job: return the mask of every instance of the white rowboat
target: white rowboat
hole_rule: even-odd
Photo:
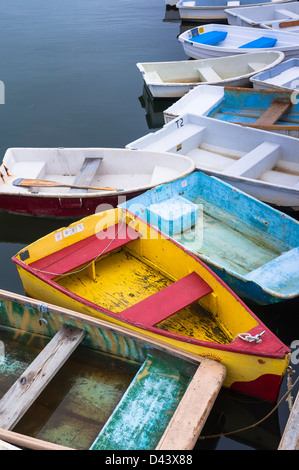
[[[177,2],[176,6],[179,10],[180,16],[183,20],[192,21],[205,20],[213,20],[226,19],[226,15],[225,10],[227,8],[241,7],[245,7],[249,5],[253,5],[257,6],[264,5],[272,2],[273,4],[275,0],[261,0],[260,2],[257,0],[233,0],[229,1],[225,0],[181,0]],[[279,0],[274,3],[277,3],[285,3],[289,0]]]
[[[299,33],[299,2],[290,2],[283,5],[277,4],[272,4],[260,6],[250,6],[242,8],[229,8],[225,10],[228,23],[232,25],[250,27],[256,27],[268,29],[282,30],[294,33]]]
[[[191,58],[198,59],[227,56],[236,54],[239,55],[251,52],[262,51],[280,51],[284,53],[286,59],[297,57],[299,52],[299,43],[297,34],[283,31],[247,27],[235,26],[223,24],[206,24],[206,25],[195,27],[180,34],[177,40],[182,44],[185,54]]]
[[[91,214],[96,212],[101,204],[108,204],[112,207],[117,207],[119,196],[132,197],[158,184],[178,178],[191,173],[194,169],[194,164],[192,160],[178,155],[170,156],[164,153],[134,152],[125,149],[93,148],[9,148],[5,154],[0,170],[0,210],[23,214],[42,215],[52,217],[68,217]]]
[[[235,55],[211,59],[162,62],[136,63],[141,73],[144,81],[153,98],[174,98],[181,97],[196,86],[204,84],[213,84],[227,86],[246,86],[250,85],[250,77],[256,74],[271,68],[282,62],[284,58],[284,53],[277,51],[271,51],[267,52],[257,52],[246,54],[239,56]]]
[[[211,175],[219,178],[261,201],[271,204],[278,207],[299,210],[299,140],[278,134],[241,126],[197,115],[186,114],[178,117],[154,133],[150,133],[139,139],[127,145],[127,148],[154,151],[177,153],[188,156],[194,160],[197,169]]]
[[[278,65],[269,70],[259,73],[250,78],[254,88],[263,89],[271,89],[274,91],[280,90],[287,91],[293,91],[299,89],[299,59],[292,59],[285,61],[278,66]],[[297,99],[297,95],[294,94],[294,99],[298,100]]]

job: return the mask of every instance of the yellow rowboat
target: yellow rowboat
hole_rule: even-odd
[[[233,292],[228,286],[203,263],[191,253],[148,224],[124,209],[118,208],[95,214],[51,233],[26,247],[13,257],[26,292],[29,296],[121,325],[192,353],[219,361],[227,367],[227,375],[223,386],[272,402],[277,400],[281,383],[290,359],[290,351],[255,315]]]

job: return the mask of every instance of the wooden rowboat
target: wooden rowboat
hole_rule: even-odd
[[[258,52],[245,54],[240,57],[235,55],[226,57],[210,59],[164,62],[137,63],[138,68],[142,74],[143,79],[151,95],[154,99],[161,98],[174,98],[181,97],[186,93],[195,87],[204,84],[216,84],[224,86],[250,86],[250,77],[256,74],[272,68],[284,60],[284,54],[278,51],[274,52],[268,52]]]
[[[219,0],[179,0],[176,5],[179,11],[181,19],[187,21],[204,21],[223,20],[227,18],[225,10],[227,8],[235,9],[235,7],[241,10],[253,4],[256,8],[260,8],[260,6],[274,3],[283,4],[287,2],[288,0],[239,0],[235,1]]]
[[[156,154],[144,152],[138,153],[120,149],[94,148],[9,148],[5,154],[0,170],[0,210],[21,214],[40,215],[52,217],[75,217],[87,215],[95,212],[101,204],[108,204],[112,207],[116,207],[120,196],[132,197],[158,184],[180,177],[193,171],[194,167],[192,160],[177,156],[173,159],[165,154]]]
[[[55,231],[21,250],[13,259],[16,264],[26,293],[32,297],[109,321],[118,325],[124,326],[189,352],[217,360],[227,367],[227,374],[224,386],[270,401],[276,400],[280,385],[289,361],[289,350],[212,271],[195,256],[168,237],[124,209],[114,209],[87,217],[65,229]]]
[[[182,114],[157,131],[146,135],[127,145],[133,149],[160,149],[160,151],[176,151],[193,158],[197,169],[210,175],[215,176],[261,201],[291,212],[299,210],[299,139],[253,128],[241,126],[220,120],[191,114]]]
[[[52,305],[47,305],[30,298],[0,290],[0,324],[1,338],[0,371],[0,438],[12,444],[28,448],[50,450],[109,450],[192,449],[218,394],[225,376],[225,367],[219,363],[193,355],[169,346],[162,342],[94,318]]]
[[[155,225],[197,256],[205,263],[242,298],[257,304],[269,304],[292,299],[299,296],[299,222],[238,190],[217,178],[211,177],[200,172],[195,172],[185,178],[155,188],[121,205],[148,222]],[[183,226],[179,226],[174,231],[175,223],[184,212]],[[191,209],[198,211],[198,220],[191,221]],[[161,214],[157,219],[152,215],[156,213]]]
[[[196,27],[186,31],[179,35],[178,40],[182,45],[186,55],[195,59],[200,59],[216,57],[228,56],[236,54],[240,55],[245,53],[254,52],[258,50],[263,51],[282,51],[285,55],[286,59],[297,57],[299,48],[298,41],[298,37],[296,33],[286,32],[282,30],[271,30],[222,24],[207,24],[205,25]]]
[[[290,91],[233,87],[224,87],[205,85],[202,87],[198,87],[192,90],[164,111],[164,118],[166,122],[180,115],[189,113],[207,116],[219,120],[239,124],[246,126],[299,138],[299,107],[297,94]]]
[[[228,23],[232,25],[250,27],[256,27],[268,29],[275,29],[297,33],[299,32],[299,5],[297,1],[295,2],[289,2],[283,5],[277,4],[271,4],[255,7],[257,6],[248,6],[244,8],[240,8],[226,9],[225,12],[227,16]]]

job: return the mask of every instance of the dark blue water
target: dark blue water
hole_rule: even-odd
[[[5,84],[5,104],[0,105],[0,156],[1,160],[8,147],[120,147],[163,125],[162,111],[171,103],[152,103],[146,95],[140,73],[136,66],[136,62],[182,60],[186,58],[176,36],[188,27],[177,20],[176,12],[166,11],[164,0],[38,0],[0,0],[0,78]],[[23,246],[62,225],[67,225],[68,221],[58,222],[42,219],[0,214],[0,288],[20,293],[24,292],[11,257]],[[264,417],[273,407],[263,402],[223,390],[206,425],[203,434],[218,434],[249,426]],[[285,401],[268,420],[253,429],[232,436],[199,441],[195,449],[276,449],[289,414]],[[298,302],[274,307],[252,308],[275,334],[288,345],[299,338],[298,329]],[[285,379],[280,393],[287,391]]]

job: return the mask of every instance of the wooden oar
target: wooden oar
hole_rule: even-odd
[[[19,178],[13,181],[13,186],[28,187],[65,187],[83,189],[99,190],[112,191],[123,191],[123,189],[112,188],[108,187],[102,187],[86,186],[67,184],[63,183],[44,180],[32,179]]]

